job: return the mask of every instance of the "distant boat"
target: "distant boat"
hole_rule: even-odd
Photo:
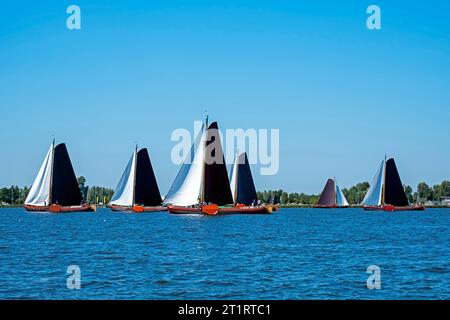
[[[114,211],[125,211],[142,212],[163,211],[167,209],[162,206],[162,201],[160,193],[147,149],[145,148],[138,151],[136,147],[125,169],[108,206]]]
[[[56,147],[54,141],[49,149],[47,154],[35,180],[25,201],[24,208],[28,211],[39,211],[43,212],[47,211],[55,213],[66,212],[72,212],[95,211],[95,206],[83,203],[81,192],[73,169],[67,149],[65,144],[59,144]]]
[[[318,204],[313,207],[316,208],[344,208],[349,206],[348,201],[336,182],[336,180],[332,178],[329,178],[321,194]]]
[[[246,152],[236,155],[234,163],[230,171],[230,186],[233,198],[234,207],[229,207],[219,208],[219,213],[270,213],[274,210],[272,206],[268,207],[262,205],[258,205],[258,199],[249,163]]]
[[[221,142],[216,140],[218,137],[218,128],[217,121],[208,126],[208,118],[195,140],[188,155],[172,185],[164,201],[167,206],[170,213],[181,214],[201,213],[210,215],[214,215],[220,213],[256,213],[265,209],[258,207],[240,206],[237,208],[233,205],[235,202],[231,190],[223,151]],[[206,152],[210,152],[214,159],[206,159]]]
[[[411,206],[406,196],[397,168],[394,160],[392,157],[391,159],[382,161],[371,184],[369,189],[364,198],[362,203],[365,210],[392,211],[424,210],[424,206]]]

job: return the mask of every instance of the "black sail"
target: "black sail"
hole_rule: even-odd
[[[336,190],[335,183],[333,179],[328,179],[328,180],[322,192],[319,200],[318,205],[329,206],[337,205],[336,204]]]
[[[232,204],[233,202],[227,170],[223,151],[218,131],[218,124],[215,122],[208,127],[205,155],[204,180],[204,202],[220,205]]]
[[[393,157],[386,162],[385,183],[384,203],[396,206],[408,206],[409,204],[396,166],[395,162]]]
[[[149,206],[157,206],[161,205],[162,201],[160,193],[155,176],[151,163],[147,149],[143,148],[137,154],[136,178],[135,179],[135,203],[140,205]]]
[[[64,206],[80,205],[82,201],[81,193],[78,184],[70,159],[67,149],[65,144],[58,144],[54,150],[54,157],[52,179],[51,200],[53,204],[58,204]]]
[[[250,205],[258,200],[254,183],[246,152],[239,156],[238,164],[237,183],[237,189],[236,193],[237,203],[241,204]]]

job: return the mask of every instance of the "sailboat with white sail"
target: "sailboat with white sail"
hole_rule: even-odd
[[[74,172],[66,146],[64,143],[55,146],[55,141],[53,141],[42,164],[35,180],[26,198],[24,207],[27,211],[48,212],[58,213],[63,212],[82,212],[95,211],[97,207],[83,202],[81,192]]]
[[[221,206],[233,203],[233,200],[230,188],[223,151],[219,135],[217,121],[208,125],[208,117],[205,123],[191,147],[190,151],[166,196],[164,202],[170,213],[177,214],[182,214],[201,213],[211,215],[216,215],[219,211],[219,206]]]
[[[386,157],[381,163],[377,171],[368,191],[365,196],[362,203],[365,210],[380,211],[411,211],[424,210],[424,206],[416,205],[412,206],[410,205],[404,190],[395,162],[393,158],[386,160]]]
[[[337,183],[335,178],[329,178],[327,181],[319,199],[318,204],[313,207],[316,208],[345,208],[349,206],[349,204],[346,198],[341,189]]]
[[[256,205],[257,197],[247,157],[245,153],[238,156],[233,167],[231,177],[231,185],[228,175],[217,122],[208,125],[208,118],[191,147],[190,151],[185,160],[164,201],[170,213],[181,214],[201,213],[211,215],[227,213],[262,213],[266,210],[265,206]]]
[[[148,212],[163,211],[168,210],[162,204],[162,200],[154,172],[152,166],[148,152],[146,148],[138,150],[137,145],[125,169],[108,206],[114,211],[119,211]]]

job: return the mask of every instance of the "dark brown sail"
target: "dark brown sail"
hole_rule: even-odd
[[[81,193],[78,184],[70,159],[67,149],[65,144],[60,144],[55,147],[54,152],[53,172],[52,175],[51,202],[54,204],[58,204],[62,206],[69,206],[80,205],[82,201]]]
[[[148,152],[146,148],[140,150],[137,154],[137,159],[135,187],[135,196],[134,203],[145,206],[160,206],[162,202],[160,193],[151,163]]]
[[[333,179],[328,179],[326,184],[322,192],[319,200],[318,205],[323,206],[332,206],[336,205],[336,190],[335,183]]]
[[[395,162],[393,158],[390,158],[386,163],[385,180],[385,184],[384,203],[395,206],[408,206],[409,204],[396,166]]]
[[[256,191],[251,171],[246,153],[244,153],[239,156],[238,164],[237,183],[237,189],[236,193],[237,199],[237,203],[241,204],[250,205],[254,203],[258,200]]]
[[[232,204],[233,202],[225,161],[224,155],[219,135],[217,122],[213,122],[207,129],[207,137],[205,155],[204,180],[204,202],[220,205]]]

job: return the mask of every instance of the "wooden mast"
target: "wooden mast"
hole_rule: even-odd
[[[204,142],[204,147],[202,161],[202,180],[201,185],[200,202],[200,206],[204,206],[203,205],[205,199],[204,195],[205,171],[205,165],[206,149],[208,124],[208,115],[206,111],[205,130],[206,134],[206,138]],[[201,137],[203,138],[203,132]],[[202,141],[199,142],[202,143]]]
[[[235,181],[234,200],[234,205],[236,208],[237,203],[237,199],[238,189],[237,191],[238,186],[239,166],[239,151],[237,151],[235,163],[235,168],[236,172]]]
[[[51,165],[50,172],[49,192],[49,203],[46,205],[49,206],[52,204],[52,194],[53,176],[54,162],[55,144],[55,138],[53,138],[52,145]]]
[[[382,184],[381,197],[381,201],[380,205],[383,206],[385,205],[385,192],[386,174],[386,162],[387,156],[385,155],[384,163],[383,168],[383,179]]]
[[[134,156],[133,156],[135,161],[134,165],[134,169],[133,186],[133,190],[132,207],[134,207],[135,203],[135,193],[136,181],[137,163],[137,154],[138,146],[136,143],[135,147]]]

